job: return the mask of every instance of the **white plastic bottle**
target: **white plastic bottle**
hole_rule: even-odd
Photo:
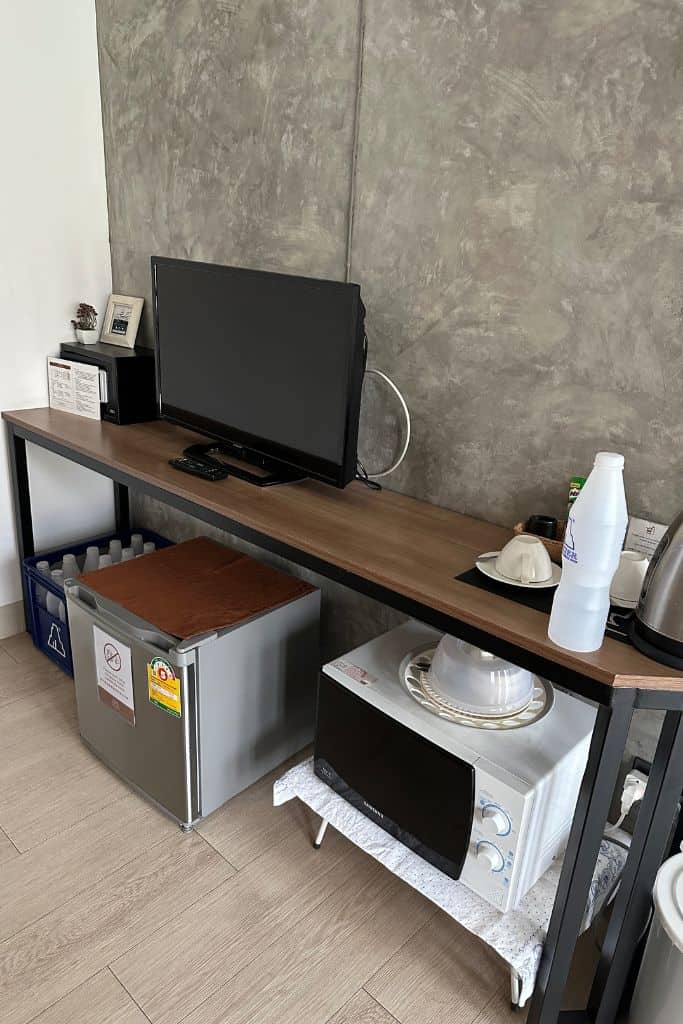
[[[86,555],[83,570],[84,573],[88,573],[97,570],[99,566],[99,560],[100,554],[98,546],[89,546],[86,550]]]
[[[46,588],[36,584],[35,589],[37,603],[42,607],[46,607],[47,598],[48,592]],[[45,560],[41,560],[36,563],[36,569],[42,574],[49,577],[51,574],[49,562]]]
[[[54,593],[48,590],[46,600],[46,606],[48,613],[64,622],[66,619],[64,602],[57,597]],[[64,580],[64,572],[60,569],[53,569],[51,572],[51,577],[53,581],[58,587],[63,588]]]
[[[122,558],[122,543],[120,539],[114,538],[109,541],[109,553],[113,564],[118,564]]]
[[[80,571],[76,557],[73,553],[68,553],[63,556],[62,568],[65,578],[75,578],[80,575]]]
[[[562,577],[554,598],[548,630],[549,639],[563,648],[579,652],[593,652],[602,645],[610,603],[609,590],[612,579],[617,568],[627,526],[627,512],[623,481],[623,455],[600,451],[596,456],[593,468],[570,512],[563,546]]]

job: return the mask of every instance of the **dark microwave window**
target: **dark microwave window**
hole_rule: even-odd
[[[472,765],[447,752],[383,713],[323,674],[319,681],[315,749],[315,769],[317,775],[390,834],[454,878],[459,878],[470,840],[474,798],[474,770]]]

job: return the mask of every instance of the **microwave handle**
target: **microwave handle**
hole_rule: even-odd
[[[166,656],[177,647],[178,641],[158,630],[141,626],[138,618],[119,606],[114,611],[110,603],[74,580],[66,580],[64,586],[69,600],[86,612],[97,617],[98,621],[128,635],[133,639],[158,649]],[[187,652],[183,651],[179,661],[186,662]]]

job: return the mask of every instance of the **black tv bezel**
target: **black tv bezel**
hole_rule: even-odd
[[[161,418],[185,428],[196,431],[215,441],[244,449],[254,456],[284,464],[311,477],[342,488],[355,478],[357,469],[357,446],[363,376],[365,367],[365,350],[364,309],[358,284],[305,277],[219,264],[157,256],[151,256],[151,263],[156,389],[156,404]],[[162,266],[185,266],[214,273],[226,270],[257,276],[275,277],[335,285],[352,290],[352,320],[350,331],[355,331],[355,343],[352,347],[347,368],[347,400],[344,430],[343,458],[339,463],[323,459],[313,455],[246,432],[229,424],[213,420],[165,403],[161,391],[161,357],[159,335],[159,317],[156,268]]]

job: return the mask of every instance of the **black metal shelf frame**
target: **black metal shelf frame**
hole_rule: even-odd
[[[647,926],[655,875],[668,848],[683,785],[683,692],[613,688],[376,583],[142,479],[31,430],[6,421],[18,553],[21,560],[35,553],[26,448],[28,441],[113,480],[117,531],[129,527],[129,488],[149,496],[422,621],[500,655],[599,705],[590,750],[566,851],[558,889],[527,1020],[529,1024],[611,1024],[616,1021],[631,979],[639,937]],[[582,1011],[561,1011],[562,1000],[597,858],[626,743],[632,715],[636,707],[666,711],[647,788],[601,954],[588,1006]]]

